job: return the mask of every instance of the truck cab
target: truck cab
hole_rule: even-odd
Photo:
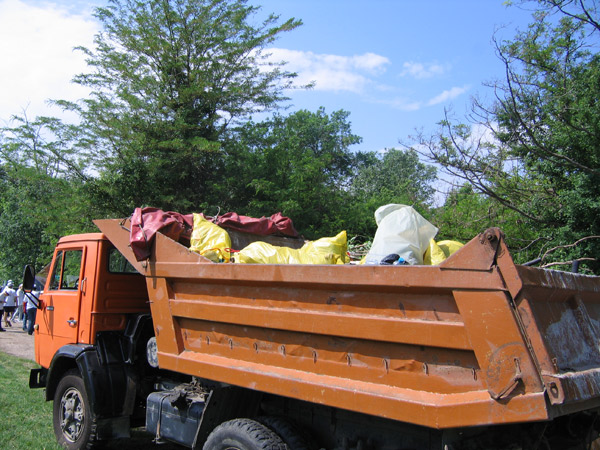
[[[43,291],[39,296],[39,304],[34,328],[36,361],[42,367],[31,370],[29,385],[33,388],[46,388],[46,400],[54,400],[54,431],[60,443],[67,448],[79,448],[79,441],[91,439],[108,439],[128,436],[138,405],[140,379],[151,369],[146,362],[145,346],[153,331],[145,278],[137,271],[101,232],[67,236],[60,239],[55,249],[52,261],[46,272]],[[75,419],[83,416],[94,419],[92,426],[82,426],[83,422]]]
[[[102,233],[91,233],[64,237],[58,242],[43,293],[40,297],[40,309],[37,314],[35,349],[36,361],[43,367],[49,368],[53,358],[62,347],[71,344],[95,344],[98,333],[105,331],[125,330],[128,315],[149,311],[148,298],[144,277],[137,272]]]

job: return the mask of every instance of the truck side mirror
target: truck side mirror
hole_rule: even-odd
[[[23,278],[23,290],[26,292],[30,292],[34,289],[35,279],[35,271],[32,265],[26,265],[24,269]]]

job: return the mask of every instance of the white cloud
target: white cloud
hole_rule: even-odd
[[[408,97],[400,97],[400,96],[381,99],[372,99],[375,103],[383,104],[402,111],[409,112],[416,111],[428,106],[432,106],[446,102],[454,99],[468,91],[470,88],[468,85],[463,87],[455,87],[444,91],[427,102],[412,99]]]
[[[390,60],[386,57],[372,53],[366,53],[362,55],[356,55],[350,58],[352,62],[356,68],[365,70],[373,74],[379,74],[385,72],[385,66],[390,63]]]
[[[392,99],[388,99],[379,101],[379,103],[387,105],[399,110],[407,112],[412,112],[421,109],[423,105],[422,102],[409,99],[405,98],[394,98]]]
[[[89,14],[79,13],[74,14],[54,4],[44,3],[38,6],[18,0],[0,0],[0,53],[3,67],[0,71],[0,124],[12,115],[21,113],[26,107],[29,117],[44,114],[56,114],[57,112],[48,108],[44,101],[51,99],[67,99],[72,100],[86,96],[88,91],[69,82],[73,76],[84,71],[86,67],[83,55],[79,52],[74,52],[73,47],[80,45],[91,47],[94,35],[100,27]]]
[[[308,51],[301,51],[276,48],[272,48],[267,51],[272,54],[271,59],[277,61],[287,61],[286,69],[298,73],[296,83],[302,85],[315,81],[314,89],[318,91],[347,91],[357,93],[363,93],[367,86],[373,84],[372,76],[376,76],[383,73],[390,62],[388,58],[372,53],[350,56],[344,56],[325,54],[318,54]]]
[[[431,106],[443,103],[454,99],[458,97],[468,91],[470,87],[468,86],[461,87],[454,87],[448,90],[443,91],[443,92],[430,100],[427,104]]]
[[[409,76],[416,79],[426,79],[431,78],[442,75],[448,70],[448,67],[443,65],[437,64],[426,64],[415,62],[410,61],[403,64],[403,71],[401,72],[401,76]]]

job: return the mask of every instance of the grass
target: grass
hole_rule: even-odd
[[[52,403],[45,401],[43,389],[30,389],[28,385],[30,368],[39,367],[32,361],[15,357],[0,352],[0,414],[1,418],[0,433],[0,447],[4,449],[34,449],[59,450],[52,428]]]
[[[46,402],[44,389],[29,389],[29,372],[31,368],[40,367],[34,362],[29,360],[16,357],[0,352],[0,449],[5,450],[62,450],[56,442],[52,427],[52,402]],[[152,442],[152,436],[142,430],[133,430],[131,439],[110,442],[102,447],[106,450],[121,450],[125,449],[142,450],[158,449],[167,450],[185,448],[170,443],[159,445]]]

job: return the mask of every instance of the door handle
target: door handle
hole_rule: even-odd
[[[47,306],[46,309],[48,311],[52,311],[54,310],[54,306]]]
[[[68,321],[67,319],[67,323],[71,326],[75,326],[77,324],[77,320],[73,319],[69,319]]]

